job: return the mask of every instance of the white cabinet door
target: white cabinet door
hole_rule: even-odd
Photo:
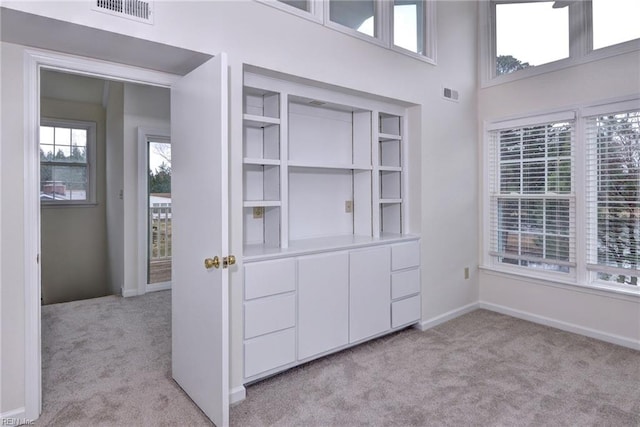
[[[171,89],[171,120],[173,209],[172,214],[173,227],[172,338],[172,375],[175,380],[211,420],[219,427],[229,424],[228,275],[227,269],[205,269],[204,258],[223,257],[228,255],[228,208],[227,166],[228,158],[227,63],[225,54],[220,54],[179,80]]]
[[[349,252],[338,252],[300,257],[298,261],[298,359],[302,360],[347,344],[348,340],[349,306],[348,302],[349,282]]]
[[[355,342],[384,332],[390,329],[391,314],[390,309],[390,283],[391,279],[390,270],[391,257],[389,245],[362,250],[351,251],[350,257],[350,342]]]

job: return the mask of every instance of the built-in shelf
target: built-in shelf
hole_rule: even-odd
[[[379,165],[378,170],[388,172],[402,172],[402,167],[396,166],[380,166]]]
[[[304,239],[298,240],[290,240],[288,248],[275,247],[271,247],[259,244],[245,245],[244,250],[244,262],[252,262],[259,261],[325,252],[347,249],[389,244],[416,240],[420,237],[413,235],[404,235],[397,233],[384,233],[378,237],[355,235],[349,235],[327,236],[319,238]]]
[[[342,164],[319,163],[309,162],[291,161],[292,160],[288,161],[288,167],[309,168],[332,169],[358,170],[371,170],[373,169],[371,165]]]
[[[380,142],[386,142],[399,141],[403,138],[399,135],[388,134],[382,133],[378,133],[378,138]]]
[[[262,128],[280,124],[280,119],[272,117],[260,116],[249,114],[244,114],[244,122],[245,126],[256,128]]]
[[[243,206],[246,207],[277,207],[281,206],[282,202],[275,200],[247,200],[243,202]]]
[[[281,163],[281,161],[277,159],[252,158],[244,158],[243,161],[244,164],[253,165],[264,165],[279,166]]]

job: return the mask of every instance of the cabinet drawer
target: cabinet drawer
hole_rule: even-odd
[[[412,297],[397,301],[392,303],[392,328],[397,327],[417,321],[420,319],[421,314],[420,295],[417,295]]]
[[[283,259],[279,260],[267,261],[245,264],[244,271],[245,299],[247,300],[291,291],[295,290],[295,259]]]
[[[295,318],[296,314],[295,307],[295,294],[286,294],[249,301],[244,304],[244,338],[247,339],[295,326]]]
[[[392,245],[392,270],[397,270],[420,266],[420,249],[418,241],[411,241],[411,242],[396,244]]]
[[[391,277],[392,281],[392,299],[397,299],[420,292],[420,269],[416,268],[409,270],[393,273]]]
[[[289,329],[262,336],[244,342],[244,363],[245,379],[295,361],[295,328]]]

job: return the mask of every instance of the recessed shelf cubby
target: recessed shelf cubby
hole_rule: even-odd
[[[380,113],[379,118],[379,133],[383,135],[394,136],[401,136],[401,129],[402,117],[395,115],[388,114],[384,113]]]
[[[280,201],[280,166],[276,165],[265,165],[245,163],[243,173],[244,201]]]
[[[273,92],[252,88],[245,88],[244,103],[244,127],[243,131],[244,151],[244,155],[245,159],[257,159],[280,160],[280,94]]]
[[[259,247],[276,248],[280,247],[281,206],[245,206],[243,210],[243,218],[244,240],[245,247],[249,247],[254,246]]]
[[[297,165],[316,165],[322,167],[366,168],[371,166],[371,112],[297,97],[290,97],[289,108],[289,139],[288,143],[289,163]]]
[[[380,203],[380,232],[382,236],[389,234],[393,235],[402,234],[402,202],[394,202],[390,203]]]

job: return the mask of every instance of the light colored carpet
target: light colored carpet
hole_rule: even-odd
[[[478,310],[425,332],[408,329],[302,366],[248,387],[246,400],[231,408],[231,426],[459,426],[463,425],[500,426],[578,425],[583,426],[640,426],[640,352],[482,310]],[[211,424],[170,378],[170,291],[131,298],[108,297],[43,307],[44,412],[36,425],[71,426],[160,426],[167,425],[194,426]]]

